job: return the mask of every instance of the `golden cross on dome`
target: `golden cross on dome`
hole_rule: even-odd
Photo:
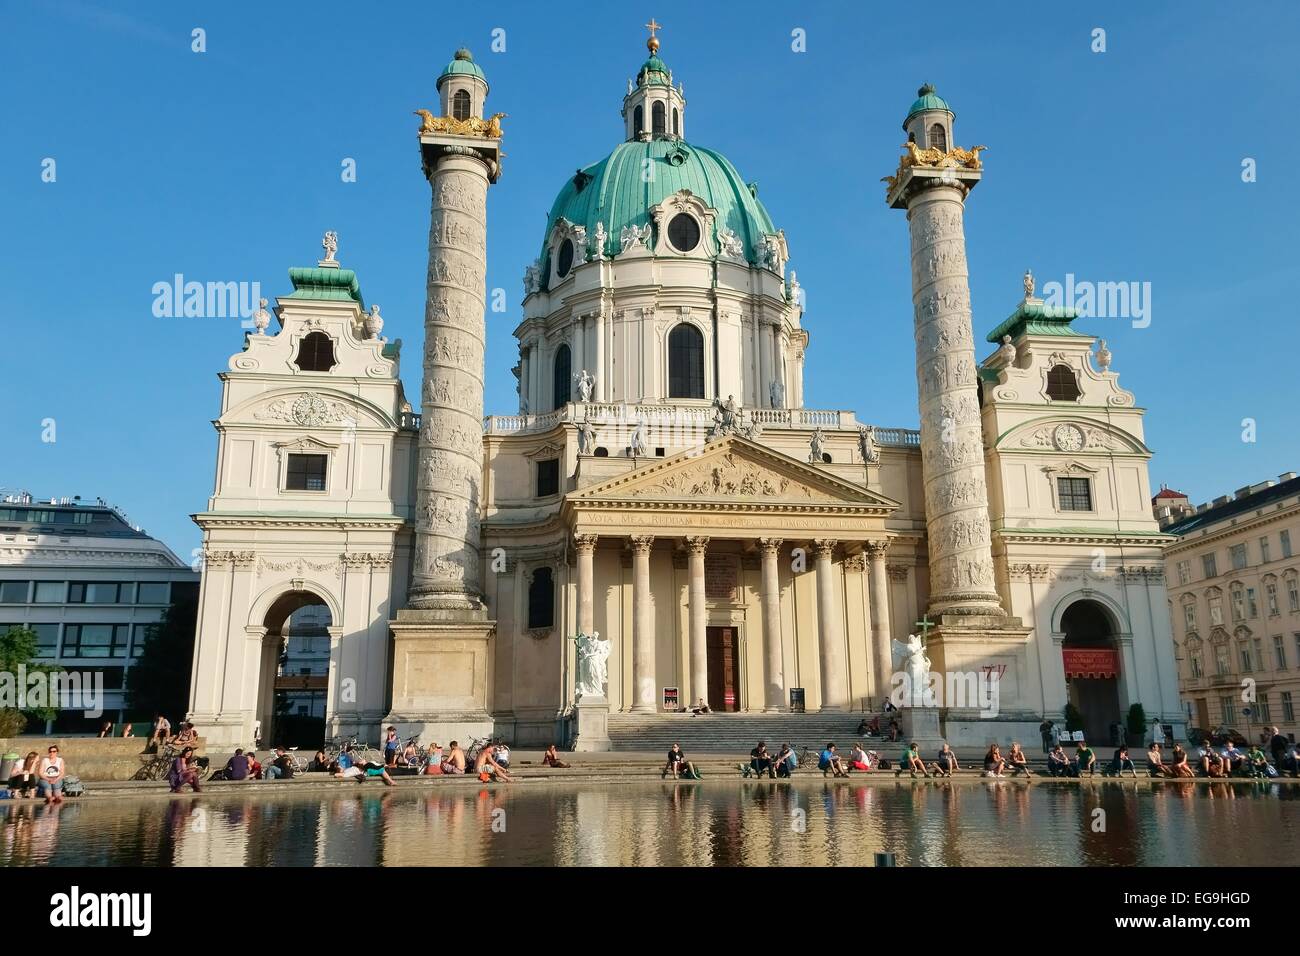
[[[651,21],[644,26],[651,31],[651,38],[655,38],[655,31],[662,28],[662,25],[658,24],[652,16]]]

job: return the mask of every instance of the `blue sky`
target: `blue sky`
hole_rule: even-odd
[[[688,140],[723,151],[750,181],[787,237],[807,302],[806,405],[855,409],[862,421],[916,427],[906,217],[885,207],[880,177],[895,170],[904,114],[922,82],[931,81],[956,109],[956,142],[987,145],[985,179],[968,204],[967,231],[976,332],[981,338],[1015,307],[1026,266],[1041,279],[1151,282],[1151,326],[1101,318],[1077,324],[1108,339],[1121,382],[1145,409],[1153,477],[1205,500],[1300,465],[1295,435],[1297,227],[1296,5],[926,3],[924,16],[905,3],[615,3],[576,9],[530,4],[335,3],[137,3],[98,6],[84,0],[7,5],[0,14],[4,147],[0,152],[0,259],[8,316],[0,384],[0,488],[50,495],[103,496],[186,557],[201,537],[189,519],[212,493],[220,372],[242,343],[238,319],[154,318],[152,285],[180,273],[200,281],[260,281],[265,296],[288,294],[287,268],[314,264],[325,229],[340,233],[339,260],[357,272],[367,301],[381,304],[389,337],[403,337],[407,393],[417,397],[429,200],[417,159],[414,108],[436,106],[435,78],[458,45],[470,46],[491,81],[490,108],[506,112],[505,173],[490,195],[488,286],[506,289],[510,312],[488,315],[487,410],[514,412],[514,344],[523,269],[540,246],[546,213],[565,179],[619,142],[621,94],[645,55],[646,20],[664,23],[662,56],[686,87]],[[1243,158],[1256,160],[1258,182],[1242,183]],[[193,28],[206,30],[207,52],[191,52]],[[356,160],[357,182],[341,181],[343,159]],[[1256,420],[1257,441],[1242,442],[1242,419]],[[56,160],[56,182],[41,182],[43,159]],[[794,29],[806,30],[806,53],[791,50]],[[1106,52],[1092,52],[1094,28],[1106,30]],[[57,441],[41,441],[45,418],[56,420]],[[505,52],[491,52],[492,30],[505,30]]]

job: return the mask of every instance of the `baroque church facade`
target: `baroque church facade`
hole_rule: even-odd
[[[978,151],[954,146],[953,110],[925,86],[904,119],[905,152],[886,184],[886,203],[907,213],[921,429],[879,426],[851,411],[805,408],[803,369],[810,338],[788,238],[726,156],[685,138],[686,101],[651,36],[647,58],[624,95],[622,143],[565,182],[552,205],[536,261],[525,265],[515,413],[483,416],[483,321],[487,191],[501,173],[501,116],[486,113],[487,77],[465,50],[438,77],[441,115],[421,110],[421,157],[433,198],[420,413],[414,412],[400,381],[401,340],[387,341],[378,306],[367,307],[356,275],[339,264],[332,233],[316,266],[289,270],[293,291],[254,316],[255,327],[222,376],[215,492],[200,515],[205,557],[190,716],[212,743],[244,744],[277,720],[277,694],[294,685],[281,651],[299,609],[324,606],[329,620],[329,673],[319,676],[327,733],[375,739],[386,723],[433,740],[496,733],[520,745],[632,746],[645,721],[703,699],[716,715],[809,711],[855,723],[892,693],[894,641],[922,631],[933,674],[997,679],[997,711],[941,696],[936,729],[958,745],[1035,738],[1037,724],[1075,704],[1094,737],[1138,703],[1163,724],[1182,725],[1158,529],[1152,517],[1142,410],[1111,369],[1111,354],[1064,311],[1043,304],[1026,274],[1024,296],[976,355],[961,212],[983,170]],[[593,687],[589,647],[599,647],[600,681]]]

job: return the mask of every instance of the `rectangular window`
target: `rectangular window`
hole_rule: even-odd
[[[1229,724],[1233,721],[1234,715],[1234,699],[1230,696],[1220,696],[1221,716],[1221,721],[1225,724]]]
[[[1191,632],[1196,630],[1196,607],[1194,603],[1188,603],[1184,605],[1185,625],[1185,630]]]
[[[119,586],[117,582],[72,582],[69,586],[69,603],[103,604],[118,604]]]
[[[138,586],[138,598],[137,603],[141,604],[162,605],[168,604],[170,600],[170,584],[166,582],[140,582]]]
[[[55,582],[36,582],[34,592],[33,603],[66,603],[67,582],[61,581]]]
[[[1247,588],[1245,592],[1246,598],[1247,614],[1250,619],[1254,619],[1258,617],[1258,609],[1256,596],[1256,592],[1254,588]]]
[[[1247,553],[1245,544],[1230,546],[1230,558],[1233,570],[1237,570],[1244,569],[1247,564]]]
[[[1239,648],[1239,655],[1242,673],[1247,673],[1253,670],[1249,647],[1243,644]]]
[[[1190,561],[1184,560],[1177,563],[1177,572],[1180,585],[1187,585],[1190,581]]]
[[[1210,622],[1212,626],[1220,626],[1223,624],[1222,603],[1221,596],[1215,595],[1208,598],[1210,617]]]
[[[1203,575],[1206,579],[1217,577],[1217,563],[1215,554],[1202,555]]]
[[[1200,655],[1199,653],[1192,653],[1189,658],[1191,674],[1191,678],[1198,678],[1202,677],[1203,673]]]
[[[1084,478],[1057,478],[1059,510],[1066,511],[1092,511],[1090,484],[1089,480]]]
[[[286,490],[325,491],[328,456],[320,454],[289,454],[286,477]]]
[[[1264,693],[1259,696],[1258,705],[1258,711],[1260,719],[1265,722],[1272,721],[1271,712],[1271,707],[1268,693]]]
[[[30,587],[30,581],[6,581],[0,583],[0,603],[13,604],[27,604]]]
[[[142,656],[151,624],[136,624],[133,628],[133,637],[131,647],[131,658],[137,658]]]
[[[1273,638],[1275,657],[1275,668],[1280,671],[1287,668],[1284,640],[1281,635],[1275,635]]]
[[[1264,670],[1262,643],[1262,639],[1258,638],[1254,638],[1252,642],[1254,655],[1254,669],[1258,671]]]
[[[1295,721],[1295,714],[1292,696],[1292,692],[1288,691],[1283,691],[1281,696],[1283,719],[1284,722],[1290,723]]]
[[[1275,616],[1280,614],[1279,608],[1277,590],[1277,586],[1273,583],[1266,584],[1266,598],[1269,616]]]
[[[1291,578],[1287,581],[1289,609],[1293,612],[1300,611],[1300,582],[1295,578]]]
[[[1230,664],[1229,652],[1226,644],[1222,644],[1215,647],[1216,676],[1227,676],[1231,673]]]
[[[1264,536],[1259,539],[1259,544],[1261,560],[1261,564],[1267,564],[1270,560],[1270,542],[1268,537]]]
[[[31,623],[23,625],[36,634],[37,640],[36,657],[44,659],[56,658],[58,654],[58,638],[60,625],[56,623]],[[0,625],[0,631],[7,630],[8,625]]]
[[[536,476],[537,480],[537,497],[544,497],[559,494],[559,459],[550,459],[537,462]]]
[[[1233,621],[1240,621],[1244,619],[1245,607],[1245,598],[1243,589],[1239,587],[1235,587],[1230,591],[1232,617]]]
[[[1280,533],[1280,544],[1281,556],[1285,558],[1292,556],[1291,539],[1289,530],[1282,530]]]
[[[65,627],[63,657],[96,658],[126,658],[129,633],[129,626],[125,624],[116,625],[108,624],[70,624]]]

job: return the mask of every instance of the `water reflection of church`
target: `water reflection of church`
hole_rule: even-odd
[[[904,637],[924,614],[938,626],[927,636],[934,670],[1000,676],[999,720],[982,720],[975,709],[952,705],[943,714],[954,742],[1034,738],[1043,713],[1059,717],[1068,700],[1100,731],[1140,701],[1151,717],[1182,723],[1160,555],[1162,539],[1150,513],[1143,411],[1071,313],[1044,305],[1030,283],[976,360],[965,256],[964,203],[984,172],[977,152],[954,147],[954,112],[927,86],[906,113],[904,154],[885,201],[908,214],[921,427],[919,431],[861,422],[853,411],[805,407],[805,359],[816,326],[808,326],[790,242],[726,156],[685,138],[686,98],[659,54],[657,38],[623,98],[623,141],[563,181],[526,270],[517,362],[519,410],[483,418],[482,434],[454,422],[455,409],[480,409],[483,212],[436,206],[431,229],[430,303],[477,288],[478,322],[442,308],[426,328],[423,416],[412,413],[399,378],[400,340],[387,341],[378,308],[367,310],[355,275],[332,252],[315,267],[291,270],[292,293],[278,300],[274,336],[255,331],[224,373],[216,488],[208,509],[196,516],[205,536],[205,567],[192,716],[215,742],[247,740],[247,729],[271,709],[284,621],[300,607],[328,615],[329,663],[325,694],[329,729],[374,737],[381,721],[403,719],[441,731],[490,724],[518,744],[547,744],[575,699],[577,632],[608,640],[609,736],[630,747],[666,699],[705,700],[718,712],[783,712],[799,690],[808,709],[845,713],[890,690],[890,639]],[[462,181],[498,141],[453,131],[468,118],[484,116],[487,83],[479,66],[462,50],[438,79],[444,117],[438,132],[421,135],[436,202],[459,196]],[[437,575],[476,586],[494,629],[421,657],[389,625]],[[471,565],[458,569],[421,543],[462,540]],[[419,719],[398,709],[438,682],[442,696]],[[417,328],[409,316],[386,318],[389,333]]]

